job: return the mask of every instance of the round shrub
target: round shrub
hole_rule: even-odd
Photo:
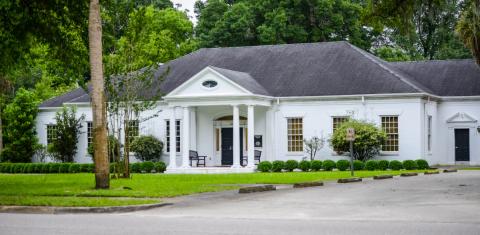
[[[406,160],[404,161],[403,162],[403,168],[405,168],[407,170],[414,170],[418,168],[416,161],[412,160]]]
[[[334,169],[336,167],[336,163],[332,160],[325,160],[322,165],[324,170],[326,171],[330,171]]]
[[[49,173],[59,173],[61,165],[60,163],[52,163],[51,165],[50,163]]]
[[[71,173],[79,173],[80,171],[80,164],[73,163],[75,164],[71,164],[69,167],[68,172]]]
[[[291,172],[295,169],[298,168],[298,161],[294,160],[288,160],[285,162],[285,166],[284,169],[290,172]]]
[[[378,169],[378,161],[372,160],[368,160],[365,164],[365,169],[370,171],[374,171],[374,170]]]
[[[378,161],[378,162],[377,166],[379,170],[387,170],[389,167],[389,161],[387,160],[382,160]]]
[[[141,171],[147,173],[151,173],[151,172],[154,168],[154,163],[150,161],[146,161],[141,164]]]
[[[423,159],[419,159],[415,161],[417,162],[416,163],[418,167],[418,169],[429,169],[429,165],[427,161]]]
[[[365,163],[362,161],[358,160],[354,160],[353,164],[354,170],[363,170],[365,166]]]
[[[272,163],[268,161],[264,161],[260,162],[257,166],[257,170],[261,172],[269,172],[272,168]]]
[[[391,162],[390,160],[389,167],[392,170],[401,170],[403,167],[402,162],[401,162],[397,160],[392,160]]]
[[[281,172],[282,170],[285,166],[285,162],[280,160],[277,160],[272,162],[272,169],[270,169],[274,172]]]
[[[62,163],[59,168],[59,173],[69,173],[69,170],[71,163]]]
[[[140,173],[142,168],[141,165],[141,163],[135,163],[131,164],[131,172],[136,173]]]
[[[310,170],[311,166],[311,162],[306,160],[301,160],[303,161],[300,161],[298,168],[305,172]]]
[[[135,158],[141,161],[155,161],[159,159],[161,157],[163,149],[163,142],[162,142],[153,136],[142,136],[135,138],[130,147],[130,150],[135,153]]]
[[[164,162],[160,161],[161,162],[155,162],[154,165],[155,170],[157,173],[161,173],[165,172],[166,168],[166,164]]]
[[[311,163],[311,170],[313,171],[317,171],[321,170],[322,166],[322,161],[318,160],[312,160]]]
[[[350,162],[347,160],[338,160],[336,164],[336,168],[340,171],[344,171],[350,168]]]

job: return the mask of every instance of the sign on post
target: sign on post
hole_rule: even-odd
[[[346,139],[348,141],[354,141],[355,139],[355,132],[354,128],[347,128]]]
[[[353,161],[353,142],[355,139],[355,132],[354,128],[347,128],[346,133],[346,140],[350,142],[350,160],[351,176],[354,176]]]

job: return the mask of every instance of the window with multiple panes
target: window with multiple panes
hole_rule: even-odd
[[[287,119],[288,127],[287,125],[288,135],[288,152],[303,152],[303,119],[301,118],[289,118]]]
[[[332,117],[332,133],[334,133],[339,126],[344,122],[348,121],[348,117]]]
[[[47,125],[47,145],[53,143],[53,142],[57,137],[57,125],[49,124],[51,125]]]
[[[382,151],[398,151],[399,149],[399,142],[398,121],[398,116],[382,116],[381,119],[382,128],[385,132],[387,135],[387,139],[383,146],[382,147]]]
[[[427,125],[427,147],[428,151],[431,151],[432,141],[432,116],[428,116]]]
[[[139,121],[137,120],[131,120],[128,122],[129,134],[128,132],[129,139],[130,144],[135,138],[139,136]]]
[[[175,124],[176,136],[176,152],[180,152],[181,147],[180,144],[181,138],[180,133],[181,135],[180,126],[180,120],[176,120]],[[170,152],[170,121],[168,120],[166,120],[166,144],[167,152]]]
[[[87,144],[89,148],[93,143],[93,122],[89,121],[87,123]]]

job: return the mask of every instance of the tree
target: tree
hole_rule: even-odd
[[[296,43],[347,40],[360,47],[366,49],[370,48],[371,39],[375,32],[365,29],[361,21],[363,13],[363,7],[361,3],[344,0],[323,0],[313,1],[305,0],[295,1],[291,0],[271,1],[260,1],[248,0],[227,2],[219,0],[209,0],[205,4],[197,3],[195,10],[198,16],[198,24],[196,28],[196,33],[202,47],[233,46],[268,44]]]
[[[311,161],[315,160],[315,159],[317,152],[323,148],[325,141],[325,139],[324,138],[320,138],[316,136],[315,136],[311,138],[307,140],[308,139],[304,139],[305,150],[307,154],[309,154],[310,159]]]
[[[3,110],[5,105],[10,97],[9,97],[12,92],[12,86],[11,82],[4,77],[0,75],[0,157],[3,150],[3,124],[2,120]]]
[[[107,148],[108,144],[107,139],[106,104],[103,73],[102,50],[102,29],[100,13],[100,7],[99,0],[90,0],[89,15],[89,23],[88,27],[89,37],[89,52],[92,90],[90,95],[92,104],[93,124],[93,137],[95,142],[94,149],[95,176],[96,188],[99,189],[105,189],[109,188],[109,162]]]
[[[4,111],[4,116],[6,124],[5,133],[5,147],[2,153],[2,161],[19,162],[30,162],[32,157],[33,156],[38,145],[38,140],[36,136],[35,125],[35,121],[38,110],[38,102],[33,93],[24,89],[20,89],[14,99],[13,102],[7,105]]]
[[[411,57],[402,49],[398,47],[395,47],[383,46],[374,50],[374,54],[379,57],[385,60],[390,62],[399,61],[410,61]]]
[[[465,10],[461,13],[461,17],[457,24],[456,31],[466,46],[469,48],[476,59],[477,64],[480,66],[480,1],[476,0],[471,0]]]
[[[401,0],[387,0],[383,1],[371,0],[369,3],[368,12],[365,18],[368,23],[379,30],[385,27],[393,30],[390,37],[394,44],[389,46],[399,47],[406,51],[412,59],[457,59],[470,57],[467,50],[462,44],[459,39],[454,33],[455,25],[459,18],[458,12],[463,8],[464,1],[454,0],[423,0],[417,1],[409,0],[405,1]]]
[[[334,132],[330,141],[333,148],[340,154],[344,152],[349,152],[349,141],[346,140],[346,132],[347,128],[355,128],[354,155],[354,159],[359,160],[365,161],[370,159],[377,155],[381,149],[381,145],[386,141],[386,135],[384,131],[375,126],[375,124],[362,121],[354,120],[349,120],[349,121],[342,123]]]
[[[76,116],[76,107],[71,107],[69,108],[64,106],[60,111],[56,112],[55,121],[56,119],[56,127],[55,129],[57,138],[48,146],[48,150],[56,160],[63,162],[74,162],[74,158],[77,151],[78,136],[81,134],[82,123],[85,119],[85,115],[81,115],[78,119]]]

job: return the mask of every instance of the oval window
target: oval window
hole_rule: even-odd
[[[216,86],[217,86],[218,83],[215,81],[211,80],[207,80],[202,83],[203,86],[208,88],[212,88]]]

